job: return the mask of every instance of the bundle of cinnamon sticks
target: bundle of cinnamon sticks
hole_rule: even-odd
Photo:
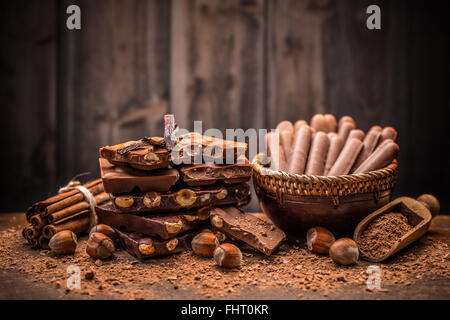
[[[48,248],[48,243],[51,237],[58,232],[64,230],[70,230],[77,235],[88,231],[90,224],[90,209],[89,204],[82,193],[77,189],[72,189],[68,191],[60,193],[45,200],[36,203],[29,207],[26,212],[27,221],[31,224],[24,228],[22,234],[25,239],[34,247]],[[97,204],[100,204],[110,200],[109,194],[104,191],[103,183],[101,179],[96,179],[83,185],[92,195],[95,199]]]

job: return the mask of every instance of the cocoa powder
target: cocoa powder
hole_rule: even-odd
[[[368,224],[366,228],[361,235],[358,244],[360,251],[367,256],[374,258],[379,258],[387,254],[394,244],[395,244],[399,241],[401,237],[413,228],[413,226],[409,224],[408,219],[401,213],[392,212],[381,215]]]
[[[326,297],[336,289],[352,285],[366,292],[367,267],[374,264],[362,261],[351,267],[344,267],[337,265],[327,256],[313,254],[307,250],[306,243],[302,241],[284,244],[277,253],[269,257],[259,253],[240,243],[238,245],[243,253],[243,262],[240,268],[224,269],[217,267],[213,259],[197,257],[190,251],[163,258],[151,259],[141,262],[128,255],[124,250],[118,249],[112,259],[100,261],[90,258],[85,252],[87,236],[81,237],[75,255],[57,256],[46,250],[31,249],[28,243],[22,238],[20,229],[13,228],[0,232],[0,270],[15,270],[28,275],[34,282],[49,284],[59,291],[62,299],[75,293],[96,297],[104,295],[122,299],[157,299],[161,297],[161,290],[167,290],[167,286],[173,290],[185,290],[199,295],[204,298],[238,297],[244,289],[250,287],[259,290],[269,290],[275,288],[293,288],[303,292],[313,291]],[[450,260],[448,246],[445,242],[425,236],[413,246],[401,252],[386,263],[381,263],[383,290],[390,285],[398,285],[407,286],[424,277],[428,279],[448,279],[450,275]],[[66,286],[68,276],[66,268],[71,265],[80,266],[82,280],[80,289],[69,290]],[[305,294],[299,293],[300,298]]]

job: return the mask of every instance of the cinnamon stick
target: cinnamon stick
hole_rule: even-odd
[[[48,215],[48,222],[52,224],[60,220],[71,216],[81,212],[87,209],[89,209],[89,203],[86,201],[81,201],[69,207],[67,207],[61,210]],[[103,192],[95,196],[96,203],[99,204],[109,200],[109,194]]]
[[[30,222],[36,230],[39,230],[43,228],[48,222],[46,217],[41,217],[38,213],[30,218]]]
[[[60,231],[66,230],[70,230],[76,234],[84,233],[84,232],[88,231],[90,225],[90,221],[89,210],[84,210],[80,215],[75,218],[59,224],[55,225],[50,224],[46,226],[41,230],[45,238],[49,239],[55,234]],[[82,214],[86,212],[88,214]]]
[[[40,236],[41,232],[42,231],[38,230],[31,226],[28,226],[23,229],[22,234],[23,235],[25,239],[29,240],[38,238]]]
[[[44,249],[49,249],[49,244],[48,246],[49,240],[50,239],[45,238],[44,235],[41,235],[38,240],[39,246]]]
[[[45,217],[45,216],[49,216],[51,214],[59,211],[74,205],[85,200],[85,198],[83,194],[78,190],[77,189],[77,193],[67,198],[53,204],[49,205],[41,215]],[[103,183],[99,183],[89,188],[87,188],[94,196],[103,192],[104,192]]]

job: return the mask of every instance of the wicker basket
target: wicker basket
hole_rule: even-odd
[[[253,182],[261,207],[274,223],[290,235],[296,237],[303,237],[307,229],[316,226],[322,226],[328,228],[337,235],[351,236],[356,225],[366,216],[390,201],[392,194],[392,190],[396,183],[398,164],[396,160],[383,169],[361,174],[354,174],[338,176],[317,176],[290,174],[282,171],[278,171],[262,166],[259,154],[253,161]]]

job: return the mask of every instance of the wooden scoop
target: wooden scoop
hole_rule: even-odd
[[[400,197],[382,207],[369,215],[360,222],[355,229],[353,238],[357,243],[366,227],[370,224],[371,221],[381,215],[392,212],[398,212],[403,214],[408,220],[409,224],[413,226],[411,230],[402,236],[397,243],[395,243],[387,253],[383,256],[375,258],[366,255],[362,252],[360,252],[362,257],[366,260],[374,262],[380,262],[386,259],[420,238],[426,233],[431,223],[431,220],[440,212],[440,205],[438,200],[433,196],[429,194],[423,194],[417,198],[417,200],[407,197]]]

